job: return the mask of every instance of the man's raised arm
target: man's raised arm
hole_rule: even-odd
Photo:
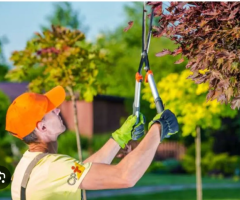
[[[115,165],[110,165],[93,163],[90,170],[80,185],[81,189],[91,190],[106,189],[110,189],[125,188],[134,186],[136,182],[140,179],[146,170],[149,166],[154,156],[160,140],[160,124],[154,124],[151,128],[149,132],[138,146],[138,147],[128,154],[119,164]]]
[[[105,143],[103,147],[91,156],[85,160],[84,159],[84,163],[90,162],[97,163],[110,164],[120,149],[120,147],[124,148],[128,142],[132,139],[132,130],[133,132],[135,127],[141,127],[136,130],[138,130],[137,134],[144,134],[144,118],[142,114],[141,114],[139,122],[136,126],[136,122],[137,120],[136,116],[129,116],[128,118],[121,127],[113,133],[112,134],[112,138],[111,138]]]
[[[91,168],[88,173],[80,184],[79,188],[89,190],[108,189],[133,187],[136,183],[142,176],[149,166],[153,158],[160,141],[166,136],[170,136],[178,131],[178,125],[177,120],[174,114],[171,111],[167,110],[162,113],[157,115],[149,125],[150,129],[146,136],[141,142],[136,149],[135,149],[124,158],[119,164],[115,165],[110,165],[93,163]],[[161,131],[161,137],[159,136]]]

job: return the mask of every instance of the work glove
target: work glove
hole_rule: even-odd
[[[137,120],[137,117],[132,115],[127,118],[127,119],[121,127],[113,133],[112,134],[113,139],[119,144],[121,148],[125,148],[126,144],[132,139],[139,138],[144,135],[144,127],[145,119],[143,115],[141,114],[140,113],[139,120]]]
[[[144,129],[144,125],[146,122],[145,116],[144,115],[140,113],[139,118],[137,118],[137,120],[133,128],[132,133],[132,140],[137,140],[143,137],[145,132]]]
[[[167,109],[162,112],[157,114],[149,124],[148,128],[150,129],[151,126],[155,123],[160,123],[161,125],[161,134],[160,141],[161,143],[164,138],[168,138],[172,135],[178,132],[179,130],[178,122],[176,116],[171,111]]]

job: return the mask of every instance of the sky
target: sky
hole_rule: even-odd
[[[33,36],[34,32],[40,32],[40,25],[48,25],[46,18],[48,16],[52,13],[54,9],[53,2],[0,2],[0,38],[7,38],[8,42],[3,46],[3,51],[6,58],[8,62],[9,57],[14,50],[23,50],[27,41]],[[101,30],[114,30],[118,25],[122,24],[125,18],[124,13],[124,5],[132,3],[130,2],[71,2],[72,6],[74,10],[79,10],[79,14],[84,17],[84,24],[90,27],[86,36],[88,40],[93,40],[99,34]]]

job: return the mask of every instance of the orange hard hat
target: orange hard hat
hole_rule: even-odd
[[[42,120],[45,114],[61,105],[65,99],[65,89],[61,86],[57,86],[44,94],[40,94],[27,92],[19,96],[12,102],[7,111],[6,120],[6,130],[13,134],[16,137],[22,139],[29,134],[34,130],[38,122]]]

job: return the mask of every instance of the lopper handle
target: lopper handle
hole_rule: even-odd
[[[155,98],[155,102],[157,113],[161,113],[164,109],[164,107],[162,101],[160,97],[159,96],[156,100]]]
[[[137,120],[135,125],[137,125],[139,123],[140,119],[140,99],[141,87],[141,83],[142,81],[138,81],[141,79],[142,80],[142,76],[138,73],[136,75],[135,92],[133,107],[133,115],[137,116]],[[143,136],[144,132],[144,125],[140,125],[140,126],[134,128],[133,132],[132,133],[132,140],[137,140]]]
[[[147,74],[147,80],[149,83],[154,99],[154,100],[156,107],[157,113],[161,113],[164,109],[163,103],[158,93],[156,85],[153,77],[153,73],[149,70]]]
[[[139,119],[140,105],[140,100],[141,88],[142,76],[138,71],[136,74],[135,89],[135,93],[133,107],[133,115],[136,115]]]

